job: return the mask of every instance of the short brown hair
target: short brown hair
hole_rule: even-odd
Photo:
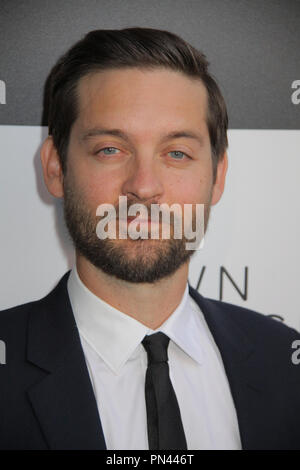
[[[119,30],[95,30],[90,32],[74,45],[60,58],[51,71],[46,82],[44,101],[44,116],[43,121],[47,123],[59,155],[64,173],[66,169],[66,159],[69,139],[71,128],[77,116],[77,86],[80,79],[92,71],[127,67],[151,68],[162,67],[181,72],[190,77],[201,79],[206,88],[208,95],[208,102],[207,123],[212,151],[212,158],[214,181],[216,176],[217,163],[224,153],[228,145],[227,136],[228,119],[225,101],[215,80],[208,72],[208,62],[205,55],[178,36],[170,32],[156,29],[135,27]]]

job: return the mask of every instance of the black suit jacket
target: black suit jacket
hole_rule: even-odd
[[[6,342],[6,364],[0,365],[0,449],[106,449],[102,427],[78,332],[67,292],[68,271],[56,286],[45,298],[0,312],[0,339]],[[300,449],[300,367],[291,362],[292,342],[300,337],[298,332],[277,321],[258,313],[226,303],[204,298],[190,286],[190,294],[200,307],[221,354],[236,409],[242,445],[242,449]],[[131,434],[135,429],[128,429]]]

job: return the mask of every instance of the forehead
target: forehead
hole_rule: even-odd
[[[162,68],[151,69],[131,68],[124,68],[93,72],[80,79],[77,90],[78,102],[77,124],[81,128],[88,128],[101,123],[106,125],[130,128],[135,131],[148,129],[154,132],[156,128],[163,128],[192,126],[206,130],[207,92],[201,80],[188,77],[182,73]]]

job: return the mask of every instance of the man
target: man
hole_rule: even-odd
[[[210,206],[216,204],[222,196],[227,168],[227,112],[220,90],[208,72],[205,56],[178,37],[168,32],[141,28],[132,28],[118,31],[93,31],[70,49],[56,64],[48,78],[46,102],[50,134],[41,148],[41,158],[46,186],[52,195],[64,199],[65,220],[76,249],[76,266],[62,278],[54,290],[43,299],[2,312],[0,318],[1,334],[8,351],[7,364],[1,367],[1,398],[0,447],[6,449],[300,449],[300,390],[299,371],[291,360],[293,340],[300,338],[300,333],[261,314],[225,303],[204,298],[188,284],[188,266],[193,250],[186,250],[186,237],[163,239],[161,222],[158,239],[144,238],[99,237],[97,207],[110,203],[116,210],[118,228],[131,225],[132,217],[121,220],[119,197],[126,196],[130,208],[137,202],[149,209],[153,205],[204,205],[204,224],[207,229]],[[150,227],[148,219],[140,223],[146,233]]]

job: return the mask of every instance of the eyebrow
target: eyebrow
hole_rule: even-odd
[[[94,128],[85,131],[80,137],[80,141],[84,142],[95,136],[105,136],[103,135],[113,136],[121,138],[127,142],[130,142],[130,138],[126,133],[119,129]],[[187,138],[195,140],[201,145],[205,144],[203,138],[201,135],[189,130],[181,130],[179,131],[174,131],[167,134],[161,139],[162,144],[163,143],[169,140],[177,138]]]

